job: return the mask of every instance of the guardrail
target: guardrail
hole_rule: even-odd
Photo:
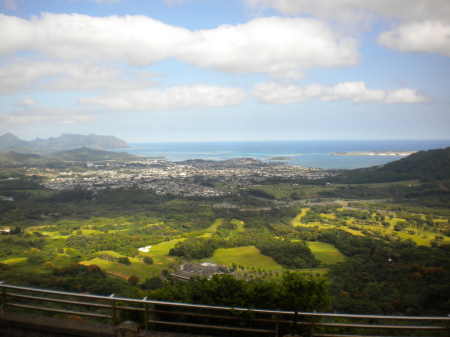
[[[398,316],[364,315],[300,312],[225,307],[156,301],[146,299],[117,298],[113,295],[104,296],[39,289],[5,284],[0,281],[2,305],[3,310],[49,313],[65,317],[74,316],[83,316],[93,320],[107,320],[114,326],[120,321],[130,319],[141,322],[146,330],[176,331],[179,326],[184,333],[226,335],[233,332],[233,336],[251,336],[272,335],[278,337],[288,333],[295,333],[318,337],[381,336],[407,334],[407,336],[450,336],[450,317],[420,317]]]

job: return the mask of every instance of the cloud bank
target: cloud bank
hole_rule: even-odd
[[[378,40],[378,43],[389,48],[405,52],[427,52],[439,54],[445,56],[450,57],[450,23],[445,23],[438,21],[426,21],[418,23],[410,23],[402,25],[393,30],[381,33]]]
[[[364,82],[348,82],[340,83],[334,86],[325,87],[318,84],[307,85],[302,87],[296,86],[282,86],[274,82],[266,83],[261,83],[254,86],[252,94],[262,102],[269,104],[291,104],[304,102],[314,100],[319,100],[327,102],[333,101],[348,100],[357,103],[379,103],[390,104],[423,103],[431,99],[423,94],[411,89],[405,88],[394,90],[367,89]]]
[[[174,87],[164,90],[155,90],[151,89],[143,90],[136,90],[116,92],[110,92],[101,96],[81,99],[77,104],[84,105],[95,105],[114,110],[175,110],[184,109],[192,107],[222,107],[230,105],[238,105],[247,95],[243,90],[232,88],[223,88],[215,86],[196,85],[191,87],[185,86],[180,86]]]
[[[156,82],[149,80],[142,80],[143,75],[147,75],[151,80],[152,74],[133,71],[129,71],[125,73],[117,67],[105,65],[101,66],[91,62],[67,62],[33,61],[20,59],[16,59],[10,64],[0,67],[0,95],[7,95],[27,92],[33,90],[67,91],[118,90],[127,90],[154,86]],[[128,78],[123,77],[128,74]]]
[[[383,46],[403,52],[428,52],[435,53],[445,56],[450,56],[450,0],[440,0],[359,0],[244,0],[249,7],[260,10],[269,9],[275,9],[281,13],[288,15],[312,15],[316,17],[344,22],[358,22],[360,28],[368,25],[367,22],[373,22],[377,20],[383,20],[391,23],[396,22],[398,27],[380,34],[378,41]]]
[[[33,17],[29,20],[0,14],[0,31],[7,33],[0,35],[0,55],[8,55],[23,51],[35,51],[54,59],[65,61],[81,60],[90,61],[98,60],[126,62],[134,66],[146,66],[156,62],[173,57],[200,67],[233,73],[254,72],[281,76],[287,73],[313,67],[336,67],[353,65],[359,62],[356,40],[350,37],[340,36],[325,23],[319,20],[307,18],[288,18],[270,17],[254,19],[245,24],[220,26],[215,29],[193,31],[169,25],[145,16],[113,16],[101,18],[77,14],[56,14],[44,13],[39,17]]]
[[[346,20],[347,21],[366,19],[369,15],[375,14],[387,17],[394,17],[404,21],[419,21],[432,19],[437,20],[450,20],[450,3],[446,0],[373,0],[269,0],[244,0],[249,7],[259,9],[267,9],[271,8],[275,9],[281,13],[289,15],[313,15],[321,18]]]

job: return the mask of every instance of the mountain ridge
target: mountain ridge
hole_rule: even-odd
[[[138,156],[129,154],[125,152],[118,152],[92,149],[84,147],[80,148],[63,151],[49,153],[44,155],[38,154],[26,154],[13,151],[6,153],[0,153],[0,164],[12,164],[14,165],[55,163],[60,162],[94,162],[117,161],[123,161],[138,160],[143,158]]]
[[[128,144],[124,141],[114,136],[109,135],[105,136],[93,134],[86,135],[72,134],[62,134],[58,137],[51,137],[47,139],[37,138],[33,140],[29,141],[22,140],[16,136],[9,132],[0,136],[0,153],[9,153],[11,151],[24,154],[47,154],[56,151],[63,151],[75,149],[83,147],[100,150],[113,150],[125,148],[129,148]]]
[[[436,180],[441,181],[450,179],[450,147],[442,149],[436,149],[416,152],[406,157],[386,164],[380,167],[374,167],[351,170],[337,176],[327,179],[331,182],[338,183],[374,183],[393,182],[397,181],[418,179],[422,181],[427,181]]]

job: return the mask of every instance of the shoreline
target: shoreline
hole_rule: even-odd
[[[418,152],[416,151],[363,151],[359,152],[333,152],[332,155],[345,156],[408,156],[412,154]]]

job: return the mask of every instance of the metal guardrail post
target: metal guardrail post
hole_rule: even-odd
[[[145,303],[144,306],[144,326],[145,330],[148,330],[148,309],[149,307],[147,303]],[[143,300],[146,301],[147,299],[147,297],[144,297]]]
[[[131,311],[144,312],[146,331],[153,324],[172,326],[222,330],[269,334],[279,337],[283,334],[283,328],[285,324],[299,326],[309,329],[311,336],[332,337],[337,335],[326,331],[332,327],[353,328],[395,330],[403,331],[414,330],[439,331],[439,335],[450,337],[450,316],[428,317],[365,315],[286,311],[274,310],[252,309],[253,312],[271,316],[269,317],[232,317],[226,314],[231,310],[239,312],[248,312],[249,308],[237,308],[158,301],[145,299],[117,298],[113,294],[108,297],[104,296],[64,292],[52,290],[38,289],[6,284],[0,281],[2,305],[3,309],[7,307],[14,311],[18,308],[22,310],[38,310],[46,312],[54,312],[65,315],[79,315],[111,320],[114,327],[119,319],[118,311]],[[154,313],[161,313],[174,314],[176,317],[182,315],[186,317],[204,317],[209,319],[250,321],[250,326],[230,324],[217,325],[195,321],[191,323],[188,319],[176,321],[171,319],[163,320],[159,317],[153,317]],[[70,310],[64,309],[64,305],[70,305],[86,307],[92,307],[92,310]],[[353,321],[337,322],[332,318],[348,318]],[[420,324],[412,325],[406,321],[423,322],[428,322],[428,325]],[[54,303],[52,306],[35,304],[39,301]],[[166,311],[160,308],[168,306],[172,310]],[[387,324],[386,319],[399,323]],[[223,311],[223,314],[216,314],[215,310]],[[354,319],[364,321],[360,323],[353,322]],[[266,323],[270,323],[271,329],[266,328]],[[200,310],[200,312],[192,312],[192,308]],[[258,322],[262,324],[263,328],[257,327]],[[64,298],[55,297],[51,295],[64,296]],[[319,330],[316,335],[315,329],[317,326]],[[76,299],[65,299],[66,296]],[[103,310],[112,311],[108,314]],[[304,319],[298,320],[299,315]],[[377,335],[384,336],[385,332]]]
[[[112,325],[115,326],[116,324],[116,302],[114,298],[113,300],[113,298],[115,294],[111,294],[109,297],[111,298],[112,304]]]
[[[447,321],[447,328],[445,332],[445,337],[449,337],[450,325],[450,321]],[[448,316],[450,319],[450,314]]]
[[[313,337],[314,337],[315,331],[315,316],[312,316],[311,332],[310,336]]]
[[[276,317],[275,330],[275,337],[279,337],[279,314],[275,314],[277,315],[274,317]],[[277,310],[279,310],[278,308]]]
[[[6,309],[6,288],[4,287],[2,287],[2,311],[5,311]],[[4,283],[2,280],[0,283],[0,285]]]

